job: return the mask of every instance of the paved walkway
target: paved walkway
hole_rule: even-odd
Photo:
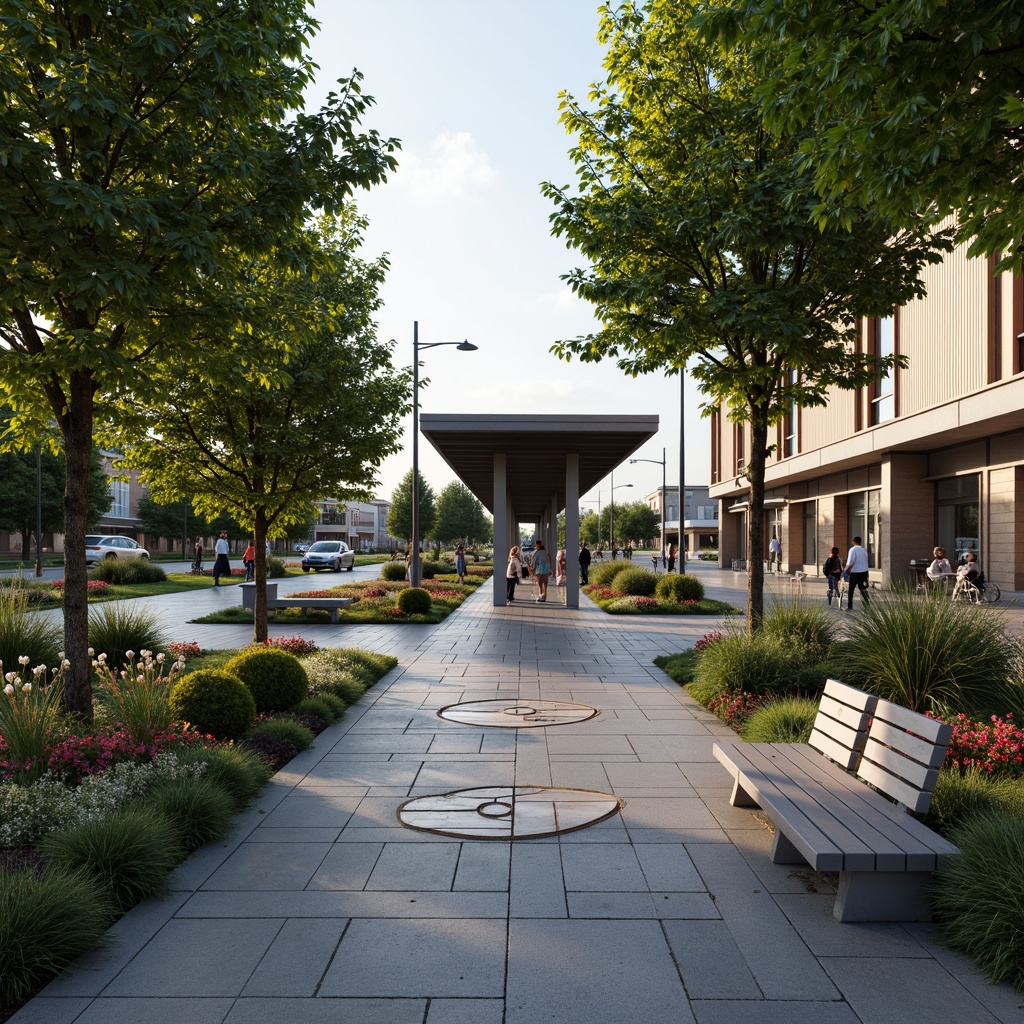
[[[356,644],[397,654],[402,664],[272,780],[226,841],[199,850],[176,872],[170,897],[138,906],[113,927],[109,951],[87,957],[15,1015],[16,1024],[114,1024],[132,1022],[211,1024],[537,1024],[541,1022],[699,1024],[989,1024],[1024,1021],[1024,998],[977,975],[968,961],[936,945],[931,925],[838,925],[831,916],[835,878],[768,862],[769,833],[756,814],[728,806],[729,779],[710,753],[714,737],[733,735],[650,664],[655,654],[682,650],[715,624],[705,619],[609,618],[585,601],[579,612],[524,601],[494,610],[486,587],[438,627],[302,627],[324,645]],[[512,784],[566,786],[608,791],[626,800],[620,815],[561,837],[514,842],[459,840],[406,829],[395,818],[401,801],[463,787]],[[444,722],[434,711],[452,702],[503,697],[571,700],[597,706],[601,715],[586,722],[543,729],[481,729]],[[223,647],[247,639],[245,627],[191,627],[181,623],[215,601],[238,602],[226,592],[159,599],[175,637]]]

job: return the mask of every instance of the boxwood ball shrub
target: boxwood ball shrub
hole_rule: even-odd
[[[383,564],[381,570],[381,579],[387,581],[398,582],[406,579],[407,571],[404,562],[392,561]]]
[[[615,578],[615,589],[623,594],[631,596],[653,596],[658,582],[657,576],[650,570],[635,565],[617,574]]]
[[[133,558],[129,559],[104,559],[91,572],[89,578],[106,582],[112,585],[133,585],[166,581],[167,577],[162,567],[154,564],[144,558]]]
[[[622,572],[634,567],[632,562],[624,560],[617,560],[596,562],[591,565],[589,576],[590,583],[611,587],[614,579]]]
[[[309,681],[301,662],[293,655],[283,650],[267,647],[243,651],[234,657],[224,666],[224,670],[240,679],[252,694],[258,714],[267,714],[290,709],[309,694]]]
[[[237,677],[223,670],[199,669],[184,676],[173,686],[169,698],[172,712],[177,723],[188,723],[195,731],[211,734],[220,740],[238,740],[248,732],[256,716],[256,706],[251,692]]]
[[[451,565],[447,565],[443,562],[431,561],[424,561],[422,567],[422,579],[432,579],[436,576],[451,572]]]
[[[687,574],[667,574],[658,579],[655,592],[657,596],[663,600],[679,603],[691,600],[699,601],[704,599],[705,593],[703,584],[697,577]]]
[[[431,606],[431,598],[428,592],[420,588],[408,587],[399,592],[397,596],[397,607],[406,614],[428,614]]]

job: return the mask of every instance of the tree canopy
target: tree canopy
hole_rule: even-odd
[[[209,519],[225,511],[256,538],[256,641],[266,639],[266,610],[258,598],[264,584],[264,542],[267,536],[281,536],[288,524],[307,523],[312,502],[328,493],[347,500],[364,497],[376,483],[376,471],[384,457],[397,450],[401,415],[408,409],[409,378],[391,369],[391,344],[378,341],[373,316],[379,305],[378,288],[384,277],[386,260],[367,262],[356,257],[365,223],[350,209],[339,219],[325,217],[290,245],[308,250],[303,262],[316,272],[292,272],[276,247],[265,255],[240,260],[244,290],[237,298],[243,315],[231,323],[212,317],[199,339],[207,375],[195,376],[189,362],[167,363],[152,376],[153,388],[126,390],[120,417],[133,441],[125,463],[139,470],[156,498],[189,497],[196,511]]]
[[[410,469],[393,491],[386,522],[388,533],[397,539],[405,539],[411,542],[412,528],[412,489],[413,471]],[[436,505],[437,499],[433,488],[419,472],[419,524],[421,537],[428,537],[432,535],[437,514]]]
[[[87,719],[92,713],[85,554],[86,480],[95,418],[108,410],[101,393],[126,378],[144,377],[149,367],[188,350],[195,333],[194,315],[209,304],[218,284],[233,274],[239,256],[265,250],[315,208],[337,209],[355,188],[377,183],[394,164],[394,142],[357,129],[368,104],[355,74],[316,113],[304,113],[303,91],[315,74],[306,46],[316,26],[304,2],[264,0],[257,6],[216,0],[142,0],[102,5],[9,1],[0,15],[0,379],[18,414],[55,417],[67,457],[64,614],[67,659],[65,707]]]
[[[855,207],[878,210],[898,221],[926,212],[938,219],[954,213],[972,255],[1000,255],[1019,272],[1024,264],[1024,183],[1020,172],[1024,127],[1024,8],[1017,2],[974,0],[939,4],[928,0],[839,0],[809,4],[802,0],[739,0],[709,7],[707,24],[729,41],[738,41],[751,51],[762,81],[758,89],[768,122],[778,132],[813,126],[816,131],[804,140],[802,153],[824,201],[814,211],[817,218],[849,223]]]
[[[453,480],[443,488],[437,498],[434,524],[429,536],[442,544],[460,541],[477,542],[486,540],[489,525],[481,503],[464,484],[457,480]]]
[[[574,291],[594,305],[602,327],[597,333],[555,344],[555,354],[591,362],[613,357],[627,374],[677,372],[688,363],[707,400],[705,410],[720,405],[750,427],[748,550],[760,551],[768,426],[781,420],[789,406],[826,405],[832,389],[866,386],[886,364],[856,346],[858,317],[889,315],[894,307],[921,293],[919,270],[926,261],[937,261],[944,241],[928,238],[923,221],[902,228],[866,212],[857,212],[849,227],[817,224],[811,216],[818,201],[812,173],[797,161],[803,137],[769,130],[757,96],[758,74],[744,49],[725,46],[701,34],[692,21],[693,6],[678,0],[652,0],[643,5],[603,8],[601,38],[607,45],[607,82],[593,86],[589,111],[568,94],[562,101],[562,122],[576,141],[570,153],[576,167],[578,190],[546,184],[544,191],[555,204],[552,229],[587,258],[588,264],[566,275]],[[748,620],[756,629],[763,611],[763,570],[759,559],[749,559]]]

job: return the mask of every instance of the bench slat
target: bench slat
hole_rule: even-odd
[[[890,773],[865,757],[861,762],[856,773],[859,777],[906,806],[911,811],[924,814],[929,809],[932,798],[931,790],[924,791]]]
[[[932,743],[947,746],[952,735],[952,726],[888,701],[879,699],[875,709],[874,718],[911,732]]]
[[[808,745],[817,751],[836,762],[847,770],[854,770],[861,759],[861,751],[857,749],[852,749],[844,743],[837,741],[815,728],[811,734]]]
[[[929,768],[940,768],[946,756],[946,745],[937,745],[893,726],[883,720],[877,720],[872,726],[870,734],[873,741],[895,749]]]
[[[872,717],[870,713],[853,708],[832,699],[825,695],[820,698],[818,715],[835,721],[844,725],[848,728],[855,731],[866,731]]]

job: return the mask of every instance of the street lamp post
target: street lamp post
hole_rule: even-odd
[[[613,560],[615,556],[614,529],[614,489],[631,488],[634,486],[631,483],[618,485],[618,488],[614,484],[614,475],[612,471],[610,475],[610,487],[611,495],[609,508],[610,516],[610,534],[609,541],[612,552]]]
[[[42,496],[41,473],[41,443],[37,442],[36,447],[36,553],[35,576],[40,579],[43,575],[42,560]]]
[[[440,342],[420,344],[418,337],[418,321],[414,321],[413,396],[413,461],[411,529],[411,552],[409,564],[409,578],[411,587],[419,587],[421,580],[421,566],[419,554],[420,539],[419,532],[419,480],[418,457],[419,408],[418,398],[419,376],[419,350],[450,345],[456,347],[458,351],[476,351],[477,347],[466,340],[459,342]]]
[[[661,518],[661,531],[660,535],[662,562],[664,569],[666,552],[665,533],[667,492],[666,491],[666,468],[667,464],[666,449],[663,448],[663,460],[641,459],[630,459],[630,464],[645,462],[662,465],[663,479],[660,504]],[[682,523],[680,518],[680,541],[682,538]]]

